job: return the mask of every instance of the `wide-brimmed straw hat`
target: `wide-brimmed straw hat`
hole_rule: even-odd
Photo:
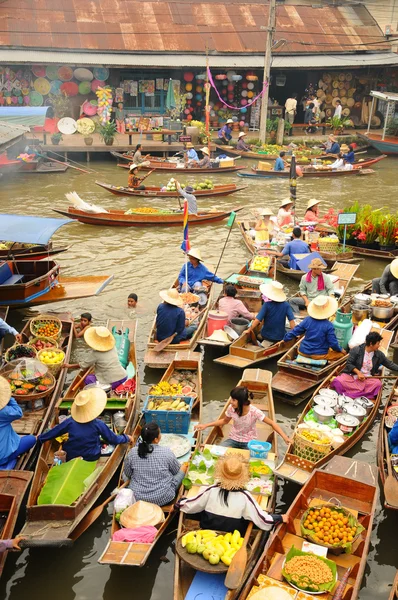
[[[129,170],[132,171],[138,168],[139,166],[138,164],[134,164],[134,163],[130,165]]]
[[[160,291],[159,294],[163,301],[167,303],[175,306],[182,307],[183,305],[183,301],[180,296],[176,288],[170,288],[172,289],[164,290]]]
[[[340,151],[343,152],[349,152],[350,150],[349,146],[346,144],[342,144],[340,147]]]
[[[220,487],[226,490],[232,490],[243,489],[249,480],[250,478],[248,463],[243,455],[239,453],[227,454],[223,457],[219,458],[216,464],[215,473],[215,479],[219,482]]]
[[[293,204],[293,201],[289,198],[285,198],[285,199],[281,201],[280,206],[281,208],[290,204]]]
[[[116,342],[114,337],[107,327],[100,326],[98,327],[90,327],[85,331],[84,336],[85,342],[93,349],[99,351],[105,352],[110,350],[114,347]]]
[[[261,293],[271,300],[277,302],[282,302],[286,301],[286,295],[283,290],[283,286],[280,282],[274,281],[267,284],[262,284],[259,288]]]
[[[203,147],[202,149],[201,147],[201,152],[209,156],[209,149],[207,147]]]
[[[226,124],[233,124],[233,120],[232,119],[228,119],[226,122]]]
[[[390,271],[392,275],[396,278],[398,278],[398,258],[392,261],[390,265]]]
[[[229,338],[227,334],[224,330],[221,330],[217,329],[219,330],[214,330],[210,336],[207,336],[207,339],[223,343],[230,343],[231,340]]]
[[[4,377],[0,376],[0,410],[4,408],[8,403],[12,395],[11,388],[8,382]]]
[[[336,313],[338,307],[338,303],[336,299],[330,296],[320,295],[313,299],[308,306],[307,310],[309,315],[313,318],[318,320],[327,319]]]
[[[80,423],[87,423],[97,418],[104,410],[107,402],[107,396],[105,391],[99,386],[86,389],[77,394],[71,408],[71,414],[74,420]]]
[[[272,210],[267,208],[263,209],[259,212],[260,216],[272,216],[274,214]]]
[[[194,147],[194,146],[191,142],[187,142],[185,145],[186,149],[193,149]]]
[[[322,201],[320,200],[314,199],[310,199],[307,204],[307,210],[320,203]]]
[[[155,526],[165,521],[163,510],[159,506],[145,501],[137,501],[123,511],[120,517],[120,523],[123,527],[132,529],[137,527],[150,525]]]
[[[323,259],[318,258],[314,258],[310,263],[308,266],[309,271],[310,270],[314,269],[319,270],[317,269],[323,270],[327,268],[327,267],[322,260]]]
[[[240,132],[238,137],[240,138],[245,136],[248,135],[244,132]]]
[[[192,248],[188,251],[187,255],[197,259],[197,260],[202,261],[201,253],[199,249],[197,248]]]

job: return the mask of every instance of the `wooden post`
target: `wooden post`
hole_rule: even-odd
[[[282,146],[283,144],[284,132],[284,128],[285,122],[283,118],[279,118],[278,121],[278,126],[276,136],[276,144]]]
[[[263,85],[266,84],[266,87],[262,96],[259,137],[262,143],[264,144],[266,140],[266,125],[268,109],[269,87],[272,53],[273,36],[276,25],[276,0],[270,0],[269,7],[269,16],[267,30],[264,68],[263,81]]]
[[[90,163],[90,154],[87,150],[87,163]]]

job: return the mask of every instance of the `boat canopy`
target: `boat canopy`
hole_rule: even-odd
[[[49,218],[7,214],[0,214],[0,240],[13,242],[34,244],[41,245],[46,245],[57,230],[64,225],[70,223],[74,222],[70,219]]]
[[[23,125],[31,127],[38,126],[44,126],[47,112],[49,108],[48,106],[40,107],[0,107],[0,121]]]

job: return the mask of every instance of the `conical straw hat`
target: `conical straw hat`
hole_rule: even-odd
[[[74,420],[80,423],[87,423],[97,418],[102,413],[105,408],[107,400],[107,396],[104,390],[100,386],[86,389],[77,394],[71,408],[71,414]]]
[[[262,284],[259,288],[261,293],[271,300],[277,302],[284,302],[287,298],[285,293],[283,290],[283,286],[280,282],[274,281],[268,284]]]
[[[0,410],[4,408],[8,403],[10,399],[12,394],[11,392],[11,388],[8,382],[4,377],[0,376]]]
[[[163,290],[159,292],[160,297],[167,303],[175,306],[182,307],[183,305],[183,301],[178,292],[176,288],[172,288],[167,290]]]
[[[124,527],[132,529],[142,526],[149,525],[155,526],[161,523],[165,520],[164,514],[161,508],[157,505],[144,501],[138,501],[124,510],[120,517],[120,524]]]
[[[111,350],[115,345],[116,341],[111,332],[106,327],[100,326],[102,327],[90,327],[85,331],[84,336],[85,341],[92,349],[103,352]]]

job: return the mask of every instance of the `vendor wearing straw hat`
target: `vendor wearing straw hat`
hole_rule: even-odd
[[[209,281],[221,284],[224,283],[222,279],[218,277],[213,273],[203,264],[200,250],[197,248],[191,248],[187,254],[189,262],[187,266],[188,280],[188,286],[186,282],[186,267],[184,263],[179,274],[178,279],[181,291],[187,292],[192,290],[203,291],[203,280]]]
[[[300,309],[306,308],[313,299],[321,295],[334,296],[335,291],[331,277],[323,272],[327,267],[321,258],[314,258],[308,266],[309,272],[302,276],[299,287],[300,298],[296,297],[291,298],[289,302],[295,314],[300,315]]]
[[[145,190],[145,186],[141,185],[141,181],[145,178],[140,178],[136,175],[141,167],[141,163],[140,165],[136,164],[131,164],[129,168],[128,187],[140,190]]]
[[[386,266],[381,277],[372,280],[372,292],[380,294],[389,294],[392,296],[398,295],[398,259],[394,259],[390,264]]]
[[[203,157],[197,164],[196,166],[202,168],[209,168],[211,167],[211,163],[210,159],[209,150],[207,147],[202,147],[201,150]]]
[[[294,315],[291,307],[287,301],[286,295],[280,282],[274,281],[268,284],[264,284],[260,285],[260,292],[267,298],[250,327],[245,333],[249,333],[253,331],[262,323],[262,328],[260,334],[261,340],[274,343],[279,342],[284,338],[286,331],[286,318],[292,330],[295,326]]]
[[[340,347],[337,339],[333,325],[329,320],[336,312],[338,307],[338,303],[336,299],[325,295],[318,295],[308,306],[308,316],[298,325],[284,336],[284,341],[289,341],[304,335],[299,347],[299,354],[306,357],[318,360],[325,359],[329,361],[333,361],[343,357],[347,352]]]
[[[252,149],[251,148],[244,140],[245,135],[246,137],[246,133],[244,132],[240,132],[238,138],[238,140],[236,148],[239,151],[249,151]]]
[[[337,155],[340,151],[340,146],[338,142],[336,137],[333,135],[329,135],[328,142],[326,143],[325,150],[326,154],[335,154]]]
[[[277,223],[280,228],[284,226],[288,226],[294,222],[292,211],[293,205],[291,198],[286,198],[281,201],[277,216]]]
[[[271,209],[266,208],[261,210],[259,214],[260,218],[257,222],[255,226],[255,242],[261,244],[265,243],[269,243],[270,239],[273,235],[275,231],[275,224],[271,221],[271,217],[273,213]]]
[[[224,125],[224,126],[219,129],[218,134],[218,138],[222,141],[228,146],[229,142],[232,138],[232,130],[229,126],[233,124],[233,119],[228,119]]]
[[[182,197],[187,200],[188,204],[188,214],[193,214],[197,215],[197,202],[196,197],[194,194],[194,188],[190,186],[187,186],[183,189],[178,181],[174,179],[177,189],[177,190]],[[180,206],[181,208],[181,203]]]
[[[231,532],[238,529],[243,536],[247,527],[247,521],[252,522],[260,529],[267,531],[279,523],[288,521],[286,515],[269,514],[262,509],[250,493],[244,489],[250,478],[248,463],[240,453],[228,454],[218,459],[215,470],[216,483],[202,490],[194,497],[181,500],[179,504],[180,510],[186,514],[198,515],[201,529],[210,529]]]
[[[87,353],[86,358],[79,363],[73,364],[64,364],[63,368],[75,369],[78,368],[83,369],[94,368],[94,374],[86,376],[85,381],[86,385],[97,382],[102,385],[111,385],[113,390],[127,379],[127,373],[120,363],[116,348],[115,347],[116,341],[109,329],[105,327],[89,327],[84,334],[84,340],[91,350]]]
[[[306,212],[304,217],[304,221],[318,223],[321,219],[321,218],[319,214],[319,205],[321,201],[316,199],[310,199],[307,204],[307,207]]]
[[[196,150],[195,150],[193,145],[190,141],[185,144],[184,151],[184,156],[187,166],[194,166],[196,167],[199,160]]]
[[[101,447],[103,439],[109,444],[114,446],[134,441],[132,437],[126,434],[117,435],[101,420],[97,418],[104,411],[107,401],[107,396],[104,390],[98,387],[93,387],[82,391],[78,393],[71,407],[71,416],[50,430],[38,436],[38,441],[43,443],[68,433],[68,439],[63,445],[67,461],[79,457],[87,461],[97,461],[101,455]]]
[[[294,227],[292,234],[293,239],[290,242],[286,243],[282,251],[281,252],[272,251],[268,253],[282,258],[281,262],[285,267],[288,258],[289,264],[289,268],[291,268],[291,256],[295,254],[304,254],[311,253],[308,244],[301,239],[302,233],[300,227]]]
[[[13,469],[19,456],[29,451],[36,444],[36,437],[32,435],[27,435],[19,436],[14,430],[12,426],[12,422],[22,418],[23,414],[22,410],[16,400],[12,397],[12,393],[10,385],[4,377],[0,376],[0,470],[9,469]]]
[[[194,332],[198,328],[195,324],[188,325],[183,307],[183,302],[176,288],[160,291],[159,294],[163,301],[157,308],[156,319],[156,341],[160,342],[175,334],[176,334],[172,341],[175,344],[191,338]]]

